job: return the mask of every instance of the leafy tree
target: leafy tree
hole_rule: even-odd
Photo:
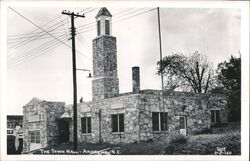
[[[229,114],[229,121],[240,121],[241,117],[241,60],[240,56],[239,58],[232,56],[231,57],[228,62],[226,61],[223,62],[219,64],[217,70],[219,86],[217,89],[219,88],[223,90],[223,91],[227,96],[228,100]]]
[[[165,79],[164,84],[164,88],[170,90],[174,90],[191,91],[197,93],[207,93],[211,88],[213,84],[214,76],[214,72],[212,68],[211,69],[211,64],[208,60],[207,56],[203,55],[197,51],[196,51],[189,56],[186,56],[180,53],[176,53],[169,56],[164,57],[162,61],[162,67],[160,67],[161,65],[160,60],[157,64],[157,74],[161,75],[161,71],[163,74]]]

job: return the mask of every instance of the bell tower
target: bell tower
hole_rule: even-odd
[[[111,24],[112,16],[110,12],[108,11],[106,7],[102,7],[104,8],[101,8],[96,17],[97,31],[97,37],[92,41],[93,47],[93,69],[92,92],[92,99],[93,101],[101,99],[109,98],[117,96],[119,93],[119,81],[117,77],[117,56],[116,39],[117,38],[112,36],[112,28]]]

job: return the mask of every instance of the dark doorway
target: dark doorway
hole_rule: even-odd
[[[60,119],[58,120],[59,134],[59,143],[68,143],[69,141],[69,120],[67,119]]]
[[[15,147],[15,136],[7,136],[7,154],[17,154]]]
[[[18,139],[19,143],[18,150],[18,154],[21,154],[23,149],[23,138],[20,138]]]

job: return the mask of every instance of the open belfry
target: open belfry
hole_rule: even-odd
[[[138,66],[132,67],[131,75],[132,79],[132,87],[131,92],[125,93],[119,93],[119,83],[117,65],[117,48],[116,43],[117,39],[112,34],[112,15],[105,6],[99,10],[96,16],[96,26],[97,36],[93,40],[93,69],[92,92],[92,101],[86,102],[82,102],[77,105],[77,136],[78,143],[130,143],[148,141],[166,141],[171,135],[191,135],[215,124],[228,122],[227,117],[226,99],[223,95],[201,94],[186,92],[165,91],[148,89],[140,90],[140,69]],[[30,151],[51,145],[63,143],[73,142],[73,112],[72,105],[66,105],[62,102],[53,102],[41,100],[34,98],[23,107],[23,111],[24,151]]]

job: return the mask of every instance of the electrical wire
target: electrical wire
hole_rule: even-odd
[[[52,37],[65,45],[70,48],[72,47],[70,46],[56,37],[51,34],[36,24],[21,14],[12,8],[10,6],[9,8],[25,19],[28,21],[42,30]],[[79,54],[79,51],[75,51],[78,52]]]
[[[127,17],[120,19],[114,22],[119,22],[133,17],[136,16],[141,15],[141,14],[149,12],[155,9],[157,8],[155,8],[153,9],[151,9],[146,11],[131,15]],[[38,52],[42,50],[44,54],[44,50],[51,49],[49,48],[54,46],[52,46],[53,44],[50,46],[46,46],[48,47],[46,48],[43,47],[47,45],[46,44],[51,43],[52,42],[50,41],[44,44],[43,45],[43,46],[40,46],[40,48],[33,49],[33,52]],[[23,57],[18,57],[21,58],[19,62],[21,62],[25,60],[25,57],[25,56]],[[85,55],[79,52],[76,52],[80,55],[84,57],[86,57]],[[60,42],[63,44],[69,47],[68,45],[63,42]],[[58,39],[53,37],[53,34],[52,37],[58,41]],[[50,33],[47,33],[45,29],[44,33],[45,31],[48,35]],[[121,12],[116,15],[123,13]],[[27,55],[26,57],[29,56],[30,56],[32,55]],[[132,9],[128,9],[127,11],[128,11]],[[91,60],[93,59],[89,58],[87,58]],[[97,9],[93,9],[92,11],[95,10]],[[79,33],[83,33],[84,32],[79,32]],[[31,24],[35,25],[34,23]],[[92,10],[88,11],[90,12]],[[30,53],[32,52],[30,51],[29,51]],[[139,11],[138,9],[137,12]],[[21,16],[20,13],[19,15]],[[127,15],[129,14],[124,14]],[[140,10],[142,10],[141,8]],[[87,31],[83,31],[85,32]],[[61,24],[62,26],[62,23]]]
[[[37,33],[36,33],[32,39],[28,38],[22,41],[21,42],[11,46],[9,47],[13,49],[18,48],[31,42],[32,41],[36,40],[37,39],[42,36],[46,35],[47,34],[42,31],[41,31]],[[60,27],[62,22],[66,21],[67,19],[66,17],[61,23],[61,21],[56,23],[56,24],[53,25],[48,27],[48,28],[44,30],[46,30],[52,34],[51,32],[56,30],[57,31],[58,31],[58,27]],[[91,10],[85,12],[88,13],[93,11],[96,9],[93,9]],[[85,9],[84,9],[78,12],[79,13],[84,11],[88,9],[89,8]],[[9,8],[11,8],[10,6]],[[63,24],[65,24],[64,22]],[[62,32],[64,32],[63,30]]]

